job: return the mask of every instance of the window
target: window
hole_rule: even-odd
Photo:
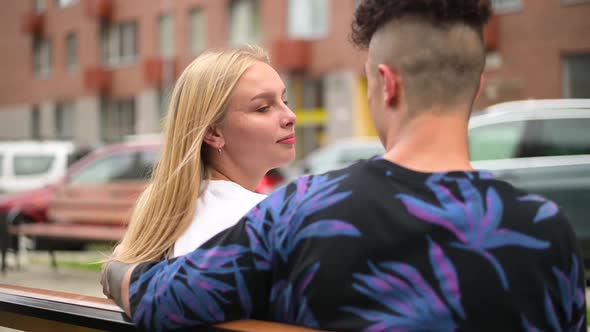
[[[164,57],[170,57],[174,55],[174,23],[172,14],[167,13],[160,16],[159,21],[159,40],[160,54]]]
[[[519,155],[519,147],[525,135],[525,121],[516,121],[490,125],[474,128],[469,131],[469,145],[470,157],[471,161],[505,159],[514,158]]]
[[[75,104],[70,101],[64,101],[56,103],[55,116],[55,127],[56,137],[60,139],[70,139],[74,138],[75,108]]]
[[[45,155],[15,155],[13,162],[13,170],[15,176],[23,176],[38,175],[46,173],[51,167],[55,159],[55,156]]]
[[[51,41],[46,38],[35,37],[33,40],[33,72],[35,77],[46,77],[50,75],[51,71]]]
[[[197,54],[203,51],[206,47],[206,25],[205,16],[203,10],[199,8],[191,10],[189,14],[189,30],[188,34],[189,38],[189,46],[191,54]]]
[[[590,54],[581,54],[577,55],[572,55],[566,56],[562,59],[563,71],[563,96],[566,98],[590,98],[590,75],[587,74],[590,73]]]
[[[108,65],[117,65],[130,64],[135,62],[137,57],[136,32],[136,22],[127,22],[113,25],[104,25],[101,29],[101,38],[103,62]]]
[[[69,32],[66,37],[66,67],[69,71],[73,71],[78,67],[77,46],[78,43],[76,34],[73,32]]]
[[[522,0],[492,0],[492,4],[494,12],[497,14],[509,13],[518,11],[522,10],[523,7]]]
[[[132,152],[121,153],[96,160],[72,175],[69,179],[69,184],[98,184],[107,183],[120,180],[134,180],[140,178],[135,167],[135,161],[137,157],[136,153]]]
[[[0,178],[3,175],[4,171],[4,156],[2,155],[0,155]]]
[[[261,37],[261,32],[259,10],[256,0],[232,0],[230,3],[230,30],[229,41],[231,44],[254,43],[259,41]]]
[[[45,0],[34,0],[33,3],[33,8],[36,13],[40,13],[44,11],[45,9]]]
[[[76,3],[78,1],[76,0],[56,0],[56,4],[61,8],[69,6]]]
[[[530,148],[529,156],[551,156],[574,155],[590,154],[590,131],[587,129],[590,128],[590,118],[586,119],[560,119],[538,120],[533,121],[539,123],[540,131],[540,139],[534,142],[534,146]]]
[[[328,34],[329,24],[329,2],[326,0],[289,0],[288,17],[288,29],[290,37],[299,38],[317,38],[325,36]]]
[[[31,110],[31,138],[36,139],[40,139],[41,137],[41,126],[40,111],[38,106],[34,105]]]
[[[167,114],[171,98],[171,95],[173,91],[173,86],[170,82],[162,83],[158,89],[158,98],[159,116],[162,122]]]
[[[101,132],[103,141],[109,143],[122,141],[126,136],[135,134],[135,103],[134,99],[114,100],[104,99],[102,103],[101,118]]]

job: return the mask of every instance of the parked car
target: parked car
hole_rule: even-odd
[[[586,258],[586,266],[590,266],[590,104],[590,99],[563,99],[559,100],[533,100],[510,102],[493,106],[471,117],[469,125],[470,154],[474,168],[491,170],[497,178],[504,179],[522,189],[539,194],[555,201],[569,217]]]
[[[140,193],[144,190],[154,165],[158,160],[162,143],[157,139],[142,139],[131,139],[125,143],[108,146],[96,151],[81,163],[76,165],[57,188],[48,209],[47,215],[50,220],[62,222],[83,222],[101,224],[123,224],[127,222],[132,208]],[[257,191],[267,193],[273,190],[278,184],[275,172],[269,172],[260,185]]]
[[[304,174],[320,174],[332,170],[345,167],[361,159],[367,159],[380,154],[384,154],[384,148],[378,137],[351,137],[337,140],[319,148],[308,155],[298,167],[300,168],[299,173]]]
[[[107,224],[124,223],[135,201],[144,188],[159,157],[161,144],[157,141],[139,141],[110,145],[98,149],[75,165],[56,189],[54,196],[48,207],[47,216],[50,221],[69,222],[75,223],[82,222],[100,224]]]
[[[72,142],[62,141],[9,141],[5,142],[0,142],[0,193],[23,191],[41,188],[47,185],[54,183],[64,176],[69,166],[83,155],[80,150],[77,150]]]

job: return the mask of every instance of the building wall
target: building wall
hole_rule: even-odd
[[[85,88],[83,74],[86,68],[101,64],[100,33],[100,20],[86,16],[82,0],[67,8],[57,8],[56,1],[46,0],[44,34],[52,39],[52,74],[46,79],[33,78],[32,57],[32,36],[21,31],[23,13],[30,9],[31,1],[5,0],[0,15],[0,72],[3,78],[0,82],[0,126],[2,137],[26,138],[31,136],[30,110],[34,104],[40,106],[42,116],[41,135],[49,137],[55,136],[55,104],[60,101],[74,101],[76,105],[76,122],[81,127],[76,129],[74,139],[84,144],[100,144],[100,93]],[[477,110],[500,101],[528,98],[557,98],[562,96],[562,55],[590,52],[590,1],[567,7],[556,1],[523,0],[522,10],[499,15],[499,47],[489,54],[485,85],[476,104]],[[138,57],[136,63],[112,68],[111,88],[105,94],[112,98],[134,98],[136,102],[136,133],[146,133],[160,128],[159,104],[157,84],[145,81],[144,62],[148,57],[159,55],[159,16],[164,13],[173,13],[175,50],[178,67],[176,74],[198,55],[188,50],[188,19],[191,8],[201,8],[205,11],[207,47],[227,46],[229,9],[230,0],[114,0],[113,22],[136,20]],[[312,127],[325,127],[327,141],[346,136],[374,135],[366,102],[363,68],[367,53],[354,48],[348,41],[351,19],[357,0],[329,0],[329,33],[311,40],[311,59],[307,70],[296,72],[297,76],[323,81],[323,103],[313,114],[321,123],[311,123]],[[271,51],[276,40],[288,38],[288,0],[258,0],[262,27],[262,38],[259,43]],[[78,69],[71,71],[65,69],[65,36],[72,31],[76,31],[78,42]],[[283,72],[283,77],[290,77],[292,73]],[[325,112],[326,116],[318,116],[319,112]]]
[[[476,107],[481,108],[485,106],[507,100],[537,98],[562,98],[562,54],[590,53],[590,1],[573,5],[564,5],[559,1],[523,0],[522,9],[515,12],[499,15],[499,45],[485,74],[486,78],[486,83]]]
[[[31,137],[31,130],[30,125],[31,121],[30,116],[30,106],[25,104],[13,105],[0,107],[0,140],[21,139],[26,139]]]

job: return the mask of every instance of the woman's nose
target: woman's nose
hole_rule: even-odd
[[[285,106],[286,114],[282,117],[281,122],[281,127],[287,128],[288,127],[293,126],[295,125],[297,120],[296,117],[295,113],[287,106]]]

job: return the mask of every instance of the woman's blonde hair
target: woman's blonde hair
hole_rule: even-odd
[[[201,193],[203,180],[208,179],[208,169],[205,158],[204,138],[210,126],[219,123],[224,117],[232,91],[243,73],[256,62],[270,63],[268,57],[262,48],[255,46],[249,46],[241,48],[207,52],[199,56],[183,71],[174,88],[171,98],[164,133],[165,140],[159,163],[155,169],[150,183],[139,198],[134,208],[128,228],[115,259],[127,263],[162,259],[188,227],[192,221],[198,197]]]

